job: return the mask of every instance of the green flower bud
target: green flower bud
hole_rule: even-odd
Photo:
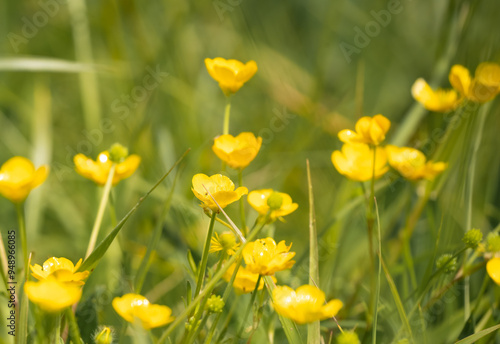
[[[267,204],[270,208],[272,210],[276,210],[280,209],[283,203],[283,199],[281,195],[280,194],[276,192],[272,192],[270,196],[269,196],[267,200]]]
[[[101,328],[99,332],[95,335],[94,340],[96,344],[111,344],[113,341],[113,336],[112,332],[110,328],[106,326],[105,326]]]
[[[487,250],[490,252],[497,253],[495,252],[500,252],[500,237],[497,232],[492,232],[488,234],[487,239]]]
[[[119,163],[123,161],[128,155],[128,149],[120,144],[118,143],[114,143],[109,150],[109,156],[110,160],[116,163]]]
[[[201,322],[201,320],[198,320],[196,327],[194,323],[195,317],[193,316],[189,318],[189,320],[185,323],[185,327],[187,331],[189,331],[193,330],[193,328],[197,327]]]
[[[436,268],[438,269],[442,269],[440,268],[444,267],[444,272],[447,274],[451,274],[457,271],[457,258],[450,259],[454,256],[450,254],[443,254],[437,259],[436,264]]]
[[[471,229],[466,232],[463,237],[462,240],[468,248],[470,248],[475,249],[479,244],[482,241],[483,235],[480,229]]]
[[[357,334],[353,331],[344,331],[337,336],[336,340],[337,344],[360,344],[360,341]]]
[[[207,311],[211,313],[218,313],[222,312],[223,309],[225,304],[221,297],[222,296],[215,295],[211,295],[209,299],[207,300],[206,307]]]

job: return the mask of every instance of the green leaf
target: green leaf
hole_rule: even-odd
[[[95,71],[95,67],[89,64],[86,64],[65,60],[50,58],[35,58],[27,57],[25,58],[4,58],[0,59],[0,70],[9,71],[28,71],[37,72],[41,71],[48,72],[76,73],[85,72],[90,72]]]
[[[499,324],[478,332],[461,340],[456,342],[455,344],[472,344],[476,342],[476,341],[493,332],[499,329],[500,329],[500,324]]]

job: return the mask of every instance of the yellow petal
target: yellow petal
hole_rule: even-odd
[[[24,286],[24,290],[31,302],[35,303],[42,309],[47,312],[58,312],[72,305],[80,300],[82,291],[80,287],[69,284],[61,283],[53,279],[48,279],[37,282],[27,281]]]
[[[461,65],[454,65],[451,69],[449,76],[449,80],[454,89],[459,92],[462,96],[469,97],[469,88],[471,83],[471,79],[470,74],[468,69]]]
[[[500,285],[500,258],[496,257],[489,260],[486,267],[489,275],[493,280],[496,284]]]
[[[435,91],[425,82],[425,80],[420,78],[413,84],[412,89],[412,95],[414,99],[421,103],[427,110],[438,112],[446,112],[455,109],[460,102],[460,100],[455,90],[445,90],[439,89]]]

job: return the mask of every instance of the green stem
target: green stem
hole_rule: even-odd
[[[24,216],[24,212],[23,203],[17,203],[16,206],[17,215],[19,227],[20,236],[22,251],[24,267],[24,279],[27,280],[27,277],[29,273],[28,258],[27,238],[26,231],[25,221]]]
[[[60,335],[61,319],[61,315],[59,314],[55,314],[57,315],[53,315],[53,321],[52,323],[53,327],[51,333],[50,331],[49,342],[51,344],[59,344],[60,342]]]
[[[199,271],[195,293],[194,292],[195,298],[200,292],[202,287],[206,269],[208,258],[209,250],[214,229],[214,225],[217,214],[215,211],[213,211],[209,226],[205,243],[201,263],[199,269]]]
[[[375,182],[376,160],[376,146],[373,146],[373,156],[372,177],[370,183],[370,195],[369,199],[367,219],[368,237],[369,250],[370,264],[370,298],[368,310],[367,314],[368,316],[367,326],[369,327],[371,324],[371,320],[370,318],[373,312],[375,299],[375,289],[376,285],[375,274],[375,261],[373,251],[373,226],[375,218],[373,212],[375,192],[375,187],[374,189]]]
[[[245,212],[244,203],[243,197],[240,197],[239,201],[240,207],[240,215],[242,226],[241,225],[241,230],[243,235],[246,235],[247,231],[246,224]],[[243,186],[242,177],[242,171],[240,168],[238,171],[238,176],[239,186],[241,187]]]
[[[116,167],[116,163],[113,163],[110,169],[103,193],[100,203],[97,215],[94,223],[85,257],[88,258],[94,249],[96,244],[97,239],[104,212],[105,209],[108,202],[110,191],[112,186],[112,182]]]
[[[223,130],[223,134],[225,135],[229,134],[229,122],[230,118],[231,102],[231,96],[226,96],[226,102],[224,114]]]
[[[7,265],[8,261],[1,233],[0,236],[0,272],[7,292],[8,288],[7,281],[7,269],[8,269]]]
[[[68,307],[66,310],[66,314],[68,319],[69,330],[71,335],[71,341],[76,344],[83,344],[78,326],[75,316],[72,310],[72,307]]]
[[[237,333],[237,337],[235,338],[241,338],[241,335],[244,329],[246,321],[255,301],[258,290],[262,276],[262,275],[259,274],[259,276],[257,280],[256,285],[252,293],[250,301],[242,319],[242,322],[238,332]]]

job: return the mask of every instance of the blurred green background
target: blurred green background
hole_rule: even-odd
[[[466,183],[477,114],[464,114],[465,120],[454,122],[452,116],[430,113],[412,100],[409,87],[420,76],[435,86],[448,87],[448,69],[457,62],[473,70],[482,61],[500,61],[499,1],[260,1],[240,0],[190,1],[82,0],[0,1],[0,163],[17,154],[31,158],[36,165],[49,164],[52,170],[48,180],[29,197],[26,205],[29,246],[34,253],[33,261],[40,264],[50,256],[64,256],[76,261],[84,255],[102,190],[76,173],[71,158],[78,152],[93,157],[118,141],[143,158],[139,170],[113,190],[120,219],[188,147],[193,149],[182,164],[170,214],[162,220],[161,210],[174,176],[151,196],[129,221],[103,262],[92,274],[84,291],[86,341],[97,324],[123,326],[110,304],[113,297],[129,292],[141,257],[156,223],[164,220],[163,236],[143,290],[153,302],[169,305],[177,315],[182,309],[188,275],[186,253],[189,248],[199,259],[208,221],[190,189],[192,176],[197,173],[214,174],[220,172],[220,162],[211,150],[214,137],[221,134],[225,97],[205,69],[204,58],[222,57],[256,61],[260,71],[233,97],[230,133],[250,131],[263,137],[264,144],[256,159],[244,172],[244,184],[250,189],[270,188],[289,193],[300,208],[270,230],[275,239],[293,243],[298,262],[292,270],[278,275],[279,282],[294,287],[307,283],[308,213],[306,159],[310,160],[320,241],[320,286],[329,298],[341,298],[346,305],[340,316],[341,326],[362,330],[369,286],[365,211],[360,184],[346,179],[334,169],[329,155],[341,146],[336,134],[340,129],[351,128],[360,116],[381,113],[393,122],[387,141],[423,149],[430,158],[450,162],[449,169],[437,182],[418,222],[411,242],[417,279],[422,277],[435,249],[437,230],[443,224],[437,254],[458,251],[465,228]],[[488,105],[488,116],[477,159],[473,199],[473,226],[481,229],[485,235],[497,225],[500,218],[499,105],[497,100]],[[377,200],[381,216],[383,253],[388,255],[404,223],[423,191],[421,186],[403,180],[394,172],[378,182]],[[446,302],[411,321],[417,343],[449,343],[457,339],[463,325],[463,287],[459,284],[446,294]],[[401,323],[385,280],[382,276],[379,342],[389,343],[406,337],[398,331]],[[404,300],[412,291],[404,262],[401,258],[388,266]],[[1,234],[17,226],[14,207],[3,197],[0,201]],[[478,293],[485,273],[483,268],[471,278],[472,296]],[[435,130],[443,130],[452,122],[458,127],[444,141]],[[490,305],[499,290],[491,285],[483,300]],[[500,316],[495,306],[487,324],[499,322]],[[112,229],[107,215],[100,236]],[[265,328],[258,329],[254,342],[263,341]],[[240,223],[236,204],[227,210]],[[257,216],[247,204],[249,223]],[[334,321],[325,321],[322,325],[335,330]],[[275,342],[285,341],[279,330]]]

